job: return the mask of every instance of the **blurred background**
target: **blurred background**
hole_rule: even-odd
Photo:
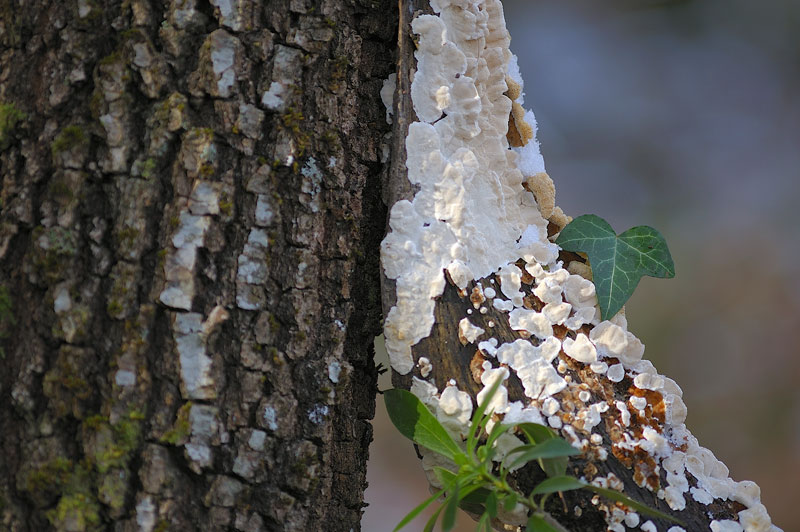
[[[675,280],[644,279],[626,308],[630,328],[647,346],[645,356],[683,388],[689,429],[729,467],[734,480],[756,480],[774,523],[788,532],[800,529],[795,498],[800,471],[800,2],[794,0],[615,1],[505,0],[506,20],[525,83],[525,106],[535,111],[546,166],[557,187],[557,203],[571,216],[594,212],[608,220],[619,233],[641,223],[658,228],[665,235],[677,267]],[[364,532],[387,532],[429,492],[413,448],[391,428],[379,399],[369,466]],[[462,516],[460,530],[475,530],[471,519]],[[418,519],[406,530],[421,531],[425,520]],[[391,387],[386,374],[380,388]]]

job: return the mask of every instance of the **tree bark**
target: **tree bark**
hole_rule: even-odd
[[[519,340],[539,346],[543,341],[519,326],[512,328],[509,318],[509,308],[493,306],[491,299],[495,296],[484,297],[484,290],[490,287],[500,300],[512,308],[524,306],[525,312],[534,311],[541,316],[545,302],[534,294],[535,278],[526,267],[526,261],[520,257],[512,267],[521,274],[519,281],[521,286],[510,283],[512,291],[520,289],[520,304],[511,304],[510,296],[499,294],[502,281],[498,271],[470,281],[459,288],[450,276],[447,265],[441,271],[446,281],[442,292],[434,291],[429,281],[427,268],[441,257],[452,258],[445,251],[438,255],[437,247],[443,248],[451,243],[430,230],[422,237],[418,236],[436,221],[446,223],[452,218],[468,217],[459,194],[468,195],[476,192],[475,188],[467,190],[463,183],[469,179],[492,181],[491,168],[482,168],[472,177],[466,178],[457,168],[452,174],[458,177],[447,177],[446,170],[434,175],[419,176],[422,172],[415,173],[416,180],[430,189],[421,202],[413,204],[405,201],[392,223],[392,230],[401,235],[392,241],[390,234],[384,242],[384,272],[390,272],[382,280],[384,288],[383,307],[387,325],[386,329],[387,345],[391,333],[396,340],[410,343],[411,357],[409,364],[399,355],[400,367],[393,371],[392,380],[395,387],[409,389],[417,384],[417,392],[423,401],[431,399],[428,406],[436,410],[435,414],[448,421],[452,432],[458,434],[460,430],[452,428],[462,405],[450,400],[445,407],[436,406],[450,385],[457,393],[466,392],[471,402],[469,410],[477,405],[476,396],[491,385],[481,379],[485,371],[503,366],[510,370],[509,364],[499,362],[492,350],[478,347],[478,340],[495,340],[494,347],[511,344]],[[712,521],[741,520],[747,530],[772,530],[767,514],[757,495],[753,498],[749,493],[757,493],[757,488],[741,482],[729,495],[713,496],[704,492],[707,497],[682,495],[691,488],[702,490],[706,477],[713,477],[713,481],[727,481],[727,468],[715,459],[710,451],[701,448],[699,453],[708,465],[687,472],[682,463],[677,473],[669,472],[665,456],[685,458],[687,453],[698,453],[697,443],[686,430],[679,412],[681,408],[675,407],[677,421],[673,424],[673,404],[683,405],[679,398],[680,390],[671,379],[669,385],[658,388],[635,382],[635,378],[642,374],[655,373],[655,368],[648,362],[612,381],[603,374],[612,364],[621,367],[622,357],[605,356],[605,369],[598,370],[591,369],[589,363],[580,362],[567,354],[561,347],[564,340],[573,341],[581,334],[587,342],[594,325],[588,322],[571,330],[563,324],[552,324],[552,333],[546,335],[555,338],[559,347],[554,363],[558,368],[558,372],[568,385],[561,391],[554,393],[557,407],[547,421],[561,436],[571,440],[572,445],[581,449],[581,455],[570,459],[567,474],[620,491],[628,497],[680,520],[685,524],[685,529],[691,531],[710,530]],[[410,125],[417,120],[411,96],[411,86],[415,76],[428,82],[420,91],[436,92],[437,104],[443,112],[428,120],[419,119],[425,128],[454,116],[456,135],[445,127],[428,137],[418,134],[415,145],[409,141],[408,150],[415,149],[414,162],[430,163],[431,168],[437,169],[436,162],[440,158],[457,167],[462,160],[457,155],[466,142],[445,146],[449,141],[447,135],[456,136],[464,131],[458,129],[458,121],[464,109],[444,98],[438,99],[441,93],[453,98],[455,84],[452,80],[466,75],[479,94],[484,86],[478,69],[467,63],[465,74],[456,57],[448,64],[431,59],[442,50],[457,48],[464,42],[463,50],[489,50],[490,44],[482,48],[476,44],[482,38],[488,41],[490,37],[470,25],[488,5],[496,2],[481,3],[475,10],[473,5],[466,8],[459,4],[456,8],[448,2],[440,3],[441,19],[447,30],[431,32],[433,44],[420,41],[419,47],[415,47],[411,23],[418,14],[426,9],[428,2],[413,0],[401,0],[396,90],[394,105],[395,114],[392,155],[394,159],[389,167],[385,196],[391,209],[398,202],[413,199],[417,191],[407,177],[414,169],[410,164],[406,167],[406,142]],[[634,512],[620,503],[604,499],[586,489],[564,492],[558,497],[549,497],[544,510],[569,530],[583,531],[623,530],[624,510]],[[396,310],[395,279],[399,283],[403,274],[410,269],[409,264],[419,269],[410,278],[414,285],[403,287],[406,301],[433,300],[433,324],[428,334],[419,340],[414,329],[416,318],[426,324],[419,312],[410,318],[401,312],[404,321],[398,320],[390,327],[390,310]],[[506,385],[509,403],[516,402],[537,409],[543,405],[540,397],[525,397],[528,392],[514,370],[510,372]],[[527,495],[546,477],[543,471],[535,465],[528,465],[512,475],[512,480],[521,493]],[[669,456],[663,449],[656,453],[646,450],[646,446],[631,446],[630,441],[646,440],[645,433],[663,435],[664,446],[669,447]],[[526,516],[511,515],[511,520],[499,519],[493,522],[497,530],[525,530]],[[588,270],[585,259],[576,254],[560,251],[557,259],[566,267],[571,263],[583,272]],[[418,66],[415,57],[415,49],[431,63],[441,67],[436,83],[430,81],[432,66],[426,74],[421,59]],[[546,235],[552,240],[566,222],[556,224],[555,217],[550,217]],[[675,524],[666,519],[653,518],[650,526],[665,531]],[[405,258],[399,249],[413,251],[424,258],[415,263],[400,261]],[[466,320],[473,327],[478,328],[474,338],[467,338],[459,325]],[[434,484],[440,484],[433,474],[433,467],[443,463],[434,456],[427,466],[427,473]],[[589,404],[598,408],[598,421],[593,424],[586,420],[590,413]],[[495,30],[498,34],[506,31],[504,23],[495,22]],[[509,136],[506,147],[523,145]],[[625,406],[630,400],[645,407],[629,409]],[[629,520],[638,524],[640,517],[643,524],[649,518],[635,515]],[[673,430],[684,435],[669,442]],[[514,124],[517,119],[512,108],[509,124]],[[427,458],[436,453],[423,449],[422,453]],[[685,487],[673,496],[674,485]],[[494,421],[501,422],[504,414],[495,414]],[[461,209],[456,216],[446,208]],[[512,92],[513,79],[509,83],[507,95]],[[442,206],[449,198],[454,198],[451,205]],[[562,301],[561,288],[558,288],[558,302]],[[460,34],[459,22],[464,25],[464,34]],[[465,435],[468,429],[464,424],[460,433]],[[472,234],[487,229],[478,227]],[[427,307],[416,305],[414,311]],[[422,229],[415,224],[421,225],[420,219],[425,222]],[[477,65],[475,56],[468,56]],[[497,43],[502,36],[494,35]],[[456,36],[447,35],[452,29]],[[485,95],[477,94],[475,101]],[[529,267],[537,261],[530,259]],[[696,455],[689,458],[699,462]],[[431,194],[430,190],[435,190],[439,195]],[[420,107],[425,111],[425,100]],[[450,39],[454,42],[439,43]],[[435,217],[432,214],[436,202]],[[418,341],[412,344],[411,337]],[[541,396],[550,396],[542,391]],[[553,212],[554,204],[548,209]],[[624,311],[621,316],[624,322]]]
[[[170,1],[75,2],[4,0],[0,2],[0,164],[3,175],[0,217],[0,343],[4,355],[0,377],[0,529],[16,531],[359,530],[377,372],[372,360],[372,341],[380,327],[378,248],[386,215],[380,181],[386,124],[379,95],[383,80],[394,70],[397,7],[387,0]]]

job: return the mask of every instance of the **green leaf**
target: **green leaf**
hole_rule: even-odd
[[[492,532],[491,521],[491,517],[487,513],[483,513],[477,525],[477,530],[483,532]]]
[[[686,526],[682,521],[668,514],[661,512],[646,505],[638,502],[617,491],[588,484],[584,486],[590,490],[616,502],[620,502],[642,514],[657,518],[668,520],[678,524],[684,527]]]
[[[384,400],[390,419],[399,432],[416,443],[453,461],[458,454],[463,454],[460,448],[449,434],[429,410],[414,394],[402,389],[389,389],[384,392]]]
[[[547,427],[536,423],[531,423],[521,423],[515,426],[521,430],[532,443],[540,443],[553,438],[558,438],[558,435],[554,431]]]
[[[589,486],[587,484],[573,477],[564,475],[546,479],[538,484],[531,493],[535,495],[545,494],[579,489]]]
[[[484,481],[479,481],[469,483],[460,479],[454,484],[452,494],[448,494],[448,497],[444,505],[444,514],[442,520],[442,530],[449,531],[455,526],[455,522],[457,510],[461,505],[462,501],[467,500],[474,493],[484,489]]]
[[[486,499],[485,501],[486,513],[490,518],[495,518],[497,515],[497,496],[496,492],[492,491]]]
[[[450,493],[448,493],[448,497],[445,506],[444,513],[442,519],[441,527],[444,532],[448,532],[454,528],[458,506],[460,499],[459,495],[460,487],[457,481],[454,486],[454,490]]]
[[[487,462],[487,460],[489,452],[489,448],[485,445],[481,446],[479,446],[476,450],[476,455],[478,459],[481,463],[483,463]]]
[[[444,508],[444,505],[441,505],[431,516],[426,523],[425,527],[423,528],[423,532],[432,532],[434,528],[439,516]]]
[[[444,468],[438,466],[434,466],[434,472],[441,484],[446,488],[453,484],[457,478],[456,474]]]
[[[439,490],[430,497],[424,501],[405,516],[398,524],[394,529],[393,532],[396,532],[404,527],[420,514],[421,512],[437,499],[444,493],[444,490]]]
[[[569,532],[552,518],[547,519],[543,515],[537,514],[530,515],[526,529],[526,532]]]
[[[665,240],[658,231],[648,226],[640,226],[634,227],[617,236],[610,224],[598,216],[589,214],[578,217],[563,228],[556,242],[563,250],[586,253],[589,258],[602,319],[609,319],[617,313],[631,296],[642,276],[672,278],[675,274],[674,264]]]
[[[488,497],[495,492],[485,488],[486,484],[478,484],[479,487],[470,493],[462,497],[462,507],[465,505],[476,506],[478,505],[482,507],[486,506]]]
[[[493,427],[487,438],[486,447],[492,448],[496,440],[504,433],[513,427],[513,425],[505,424],[498,422]]]
[[[502,505],[503,509],[507,512],[513,511],[517,504],[519,496],[516,492],[510,492],[502,497]]]
[[[507,467],[513,469],[534,460],[556,458],[572,456],[581,454],[581,451],[573,447],[563,439],[558,438],[554,438],[545,441],[539,444],[525,445],[516,448],[510,451],[508,455],[519,454]]]
[[[470,454],[473,452],[481,431],[488,421],[489,416],[483,416],[487,408],[503,381],[504,380],[497,378],[489,389],[482,403],[478,405],[473,414],[470,425],[470,429],[467,440],[467,449]]]
[[[532,443],[541,443],[553,439],[561,439],[554,431],[549,428],[539,424],[531,423],[522,423],[517,426]],[[566,471],[568,464],[568,459],[564,457],[559,458],[539,459],[539,464],[548,477],[555,477],[563,475]]]

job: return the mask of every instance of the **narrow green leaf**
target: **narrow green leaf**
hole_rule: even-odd
[[[484,482],[479,480],[477,482],[473,480],[473,481],[464,487],[461,488],[459,492],[459,504],[465,500],[469,497],[471,497],[474,493],[478,492],[484,488]]]
[[[397,532],[404,527],[414,519],[426,508],[443,494],[445,490],[439,490],[424,501],[405,516],[398,524],[394,529],[393,532]]]
[[[480,532],[492,532],[491,523],[491,517],[487,513],[483,513],[477,525],[477,530]]]
[[[587,484],[585,487],[590,490],[614,501],[622,503],[642,514],[661,519],[665,519],[678,524],[684,527],[686,526],[682,521],[670,515],[652,508],[644,504],[631,499],[620,492]]]
[[[531,443],[541,443],[547,440],[558,437],[558,435],[548,427],[534,423],[521,423],[515,426],[522,431],[527,436]]]
[[[384,400],[390,419],[399,432],[416,443],[449,459],[454,460],[455,456],[462,453],[460,448],[435,417],[415,395],[405,390],[399,389],[391,389],[384,392]]]
[[[432,532],[434,528],[439,516],[444,508],[444,505],[440,505],[437,509],[431,516],[426,523],[425,527],[423,528],[423,532]]]
[[[477,489],[463,496],[461,502],[463,508],[465,505],[476,506],[481,506],[483,512],[483,507],[485,507],[487,499],[494,492],[486,488],[484,484],[478,484]]]
[[[534,514],[530,516],[526,529],[526,532],[569,532],[569,531],[548,515]]]
[[[503,424],[498,422],[493,427],[487,438],[485,445],[488,450],[486,457],[487,462],[494,460],[495,457],[498,450],[495,445],[496,441],[504,434],[514,427],[514,425],[508,424]]]
[[[486,463],[490,448],[485,445],[481,445],[476,450],[476,455],[480,463]]]
[[[454,461],[456,465],[460,468],[470,465],[471,460],[465,453],[461,452],[455,456],[453,461]]]
[[[489,389],[482,403],[477,405],[472,417],[470,425],[470,429],[467,440],[467,448],[470,454],[474,451],[477,440],[480,434],[480,429],[485,426],[488,420],[488,416],[484,419],[484,414],[488,406],[502,383],[502,379],[497,378]]]
[[[549,428],[539,424],[531,423],[522,423],[517,426],[527,437],[533,443],[542,443],[551,439],[561,439],[554,431]],[[555,477],[564,475],[568,465],[568,458],[559,458],[539,459],[539,464],[548,477]]]
[[[486,499],[485,502],[486,512],[491,519],[495,518],[497,515],[497,505],[498,501],[496,492],[492,491]]]
[[[537,495],[580,489],[588,486],[587,484],[573,477],[565,475],[546,479],[536,486],[531,493]]]
[[[493,427],[487,439],[486,445],[491,448],[494,444],[497,439],[504,433],[513,428],[513,425],[508,424],[504,424],[497,422]]]
[[[568,463],[568,458],[551,458],[549,459],[540,459],[539,462],[540,466],[548,477],[552,478],[564,475],[567,469]]]
[[[554,438],[538,444],[520,446],[510,451],[508,456],[514,454],[518,454],[506,468],[513,469],[534,460],[558,458],[572,456],[582,454],[579,450],[573,447],[563,439],[558,438]]]
[[[565,251],[582,252],[588,254],[602,319],[609,319],[617,313],[631,296],[642,276],[672,278],[675,274],[674,263],[664,238],[657,230],[647,226],[638,226],[630,229],[618,236],[608,222],[595,215],[583,215],[575,219],[564,227],[555,242]]]
[[[442,519],[442,530],[451,530],[455,524],[457,509],[462,506],[463,501],[470,501],[465,506],[474,508],[474,504],[471,503],[473,494],[484,489],[483,487],[484,483],[480,480],[462,484],[459,477],[453,486],[452,492],[448,494],[444,504],[444,513]],[[484,511],[482,507],[480,511]]]
[[[503,509],[507,512],[511,511],[516,507],[519,497],[516,492],[511,492],[502,497],[502,505]]]
[[[442,519],[441,526],[443,532],[449,532],[455,525],[456,515],[460,498],[459,497],[460,486],[457,481],[454,486],[454,490],[448,494]]]
[[[457,477],[457,474],[438,466],[434,466],[434,472],[441,484],[447,489],[452,485],[453,485]]]

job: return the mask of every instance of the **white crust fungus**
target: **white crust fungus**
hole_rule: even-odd
[[[484,363],[484,371],[481,376],[481,381],[484,387],[477,395],[476,400],[479,405],[482,405],[486,400],[490,388],[500,379],[501,383],[489,402],[485,408],[487,413],[492,412],[500,414],[505,413],[508,408],[508,390],[502,383],[508,378],[509,372],[507,368],[503,367],[491,369],[491,363]]]
[[[551,363],[543,354],[542,346],[536,347],[526,340],[519,339],[514,342],[504,344],[497,349],[496,356],[499,363],[508,365],[514,370],[522,383],[525,391],[525,395],[531,398],[542,398],[550,396],[562,390],[567,386],[567,382],[556,372]]]
[[[563,349],[566,354],[577,361],[587,364],[593,363],[597,361],[597,352],[595,346],[590,341],[587,336],[583,334],[578,334],[575,340],[568,338],[563,341]]]
[[[423,378],[427,378],[429,376],[433,369],[432,365],[427,357],[420,357],[417,364],[420,370],[420,374]]]
[[[531,310],[520,308],[516,308],[510,312],[509,319],[509,324],[512,329],[517,330],[524,330],[541,339],[545,339],[553,336],[553,329],[551,323],[544,314]]]
[[[712,532],[743,532],[743,528],[741,524],[735,521],[728,520],[724,520],[720,521],[715,520],[711,522],[710,527]]]
[[[536,122],[532,112],[522,113],[522,85],[499,0],[431,0],[432,14],[417,15],[411,29],[418,37],[411,97],[418,120],[410,125],[406,139],[408,179],[417,191],[412,199],[397,201],[390,210],[389,231],[380,248],[385,276],[395,281],[396,302],[385,318],[384,332],[392,369],[405,376],[415,367],[411,347],[430,334],[436,301],[450,279],[464,295],[472,282],[494,275],[486,289],[476,286],[478,297],[464,313],[494,328],[507,318],[509,326],[523,337],[500,345],[495,337],[478,341],[487,331],[464,317],[457,325],[462,344],[476,344],[485,359],[472,373],[484,386],[477,398],[479,405],[491,384],[514,373],[522,384],[526,398],[509,403],[508,390],[502,383],[489,408],[508,422],[546,422],[578,447],[604,460],[607,452],[601,434],[591,432],[605,418],[618,426],[621,435],[609,443],[613,449],[651,464],[656,479],[636,482],[656,493],[674,510],[685,508],[688,496],[701,505],[728,498],[746,506],[736,520],[711,522],[712,532],[775,532],[755,484],[730,480],[726,467],[698,443],[685,427],[686,409],[679,386],[643,358],[644,346],[627,328],[624,312],[601,322],[590,269],[579,261],[564,266],[558,259],[559,248],[548,239],[548,220],[559,230],[570,220],[554,203],[554,186],[546,172],[535,136]],[[414,376],[410,390],[432,409],[453,437],[462,437],[468,428],[473,402],[451,379],[441,393],[435,384]],[[182,214],[180,230],[174,236],[172,262],[190,272],[206,231],[205,217]],[[166,306],[189,311],[193,292],[191,278],[176,268],[160,298]],[[619,383],[628,378],[633,381],[632,397],[604,399],[599,389],[586,390],[587,382],[573,370],[582,364],[592,371],[585,373],[600,381]],[[624,530],[624,524],[648,532],[657,531],[651,520],[639,525],[639,515],[616,508],[606,514],[610,530]],[[181,361],[192,374],[193,388],[202,390],[208,362],[197,354]],[[246,283],[262,274],[245,255],[239,262],[241,282]],[[440,456],[423,451],[423,464],[433,484],[432,467],[449,465]],[[424,379],[431,375],[431,362],[423,356],[415,363]],[[393,78],[380,91],[388,110],[391,105]],[[520,441],[511,436],[498,443],[498,456]],[[280,91],[270,88],[267,108],[282,103]],[[251,234],[253,255],[262,252]],[[661,466],[667,471],[665,485],[658,476]],[[510,115],[515,132],[507,137]],[[192,351],[205,355],[200,345]],[[524,272],[516,262],[524,260]]]
[[[596,346],[598,351],[602,356],[619,358],[618,359],[627,365],[633,364],[642,358],[644,351],[644,346],[633,334],[618,326],[609,321],[604,321],[592,329],[589,337]]]
[[[471,323],[467,317],[460,320],[458,328],[459,332],[459,338],[463,346],[469,343],[474,343],[479,337],[485,333],[484,329],[476,326]]]

